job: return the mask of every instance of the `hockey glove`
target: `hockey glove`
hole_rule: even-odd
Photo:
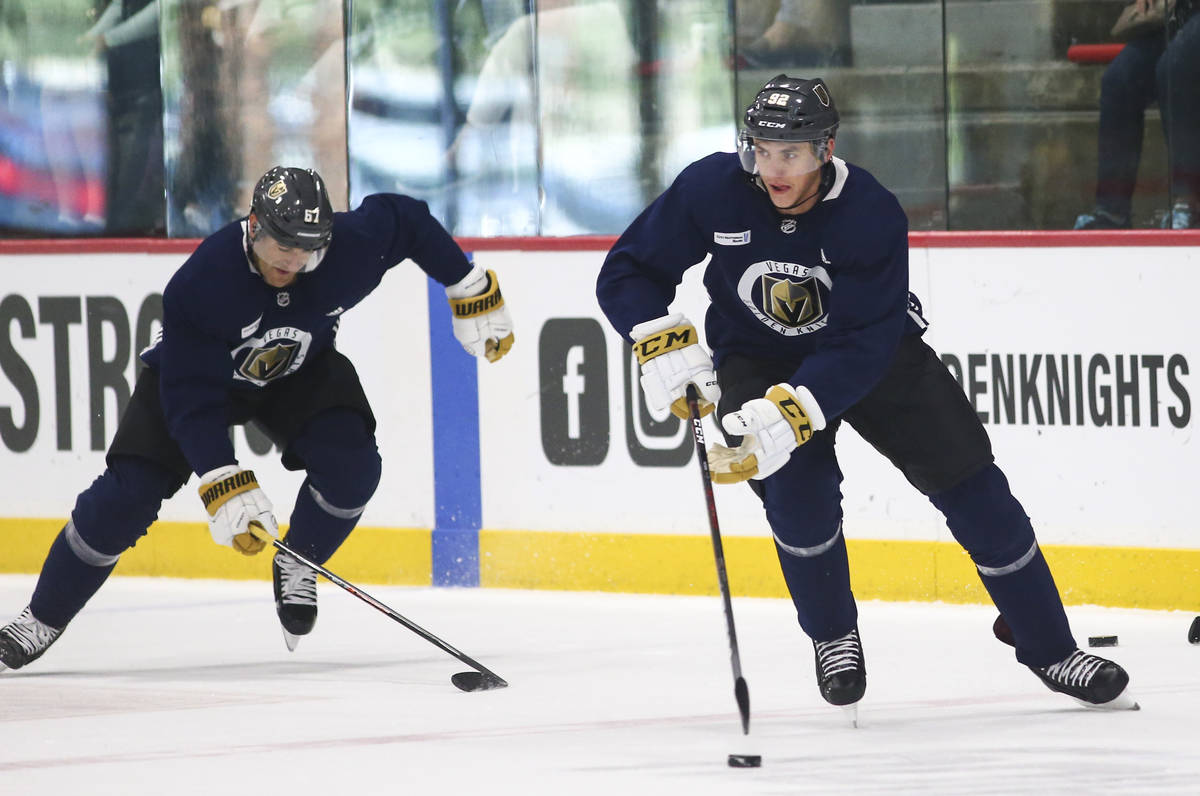
[[[741,409],[722,418],[722,426],[729,435],[743,436],[743,442],[736,449],[717,444],[708,453],[709,463],[712,480],[717,483],[737,483],[748,479],[761,480],[773,474],[786,464],[792,452],[811,438],[814,432],[824,428],[827,422],[808,388],[782,383],[769,388],[764,397],[746,402]]]
[[[454,285],[446,287],[446,292],[452,312],[452,326],[454,335],[468,353],[474,356],[483,356],[490,362],[496,362],[509,351],[514,341],[513,325],[498,284],[498,279],[493,271],[486,271],[476,264],[467,276]]]
[[[669,412],[682,419],[689,419],[686,395],[687,384],[695,384],[700,394],[698,405],[702,417],[712,412],[721,395],[710,356],[700,345],[697,330],[682,314],[676,313],[640,323],[632,328],[633,349],[641,367],[640,380],[651,415],[657,420],[664,420]]]
[[[272,537],[279,538],[278,526],[272,512],[272,505],[260,488],[252,471],[239,469],[236,465],[227,465],[204,474],[200,479],[199,494],[209,515],[210,534],[218,544],[232,547],[245,555],[257,554],[267,543],[250,532],[250,523],[256,523]]]

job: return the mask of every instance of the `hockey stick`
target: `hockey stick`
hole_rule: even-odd
[[[310,560],[268,534],[260,524],[251,522],[249,531],[259,540],[267,542],[337,585],[359,599],[378,610],[444,651],[476,670],[471,672],[460,672],[452,675],[451,682],[462,691],[471,692],[507,687],[508,683],[486,667],[405,617],[364,591],[322,566]]]
[[[743,734],[749,735],[750,706],[747,682],[742,674],[731,600],[710,471],[707,456],[704,434],[698,404],[698,391],[694,385],[689,384],[687,388],[687,401],[697,456],[700,465],[702,481],[706,498],[709,522],[719,586],[722,598],[731,652],[731,661],[734,680],[734,693],[741,719]]]

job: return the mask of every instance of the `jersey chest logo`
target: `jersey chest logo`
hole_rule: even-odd
[[[235,379],[246,381],[262,386],[273,380],[294,372],[302,365],[311,341],[311,333],[291,327],[281,327],[269,330],[264,335],[244,342],[232,352]]]
[[[761,277],[761,300],[764,313],[791,327],[799,327],[812,322],[824,314],[818,283],[816,277],[810,276],[797,282],[789,278],[766,274]]]
[[[799,264],[767,260],[750,265],[743,273],[738,284],[738,294],[744,304],[759,321],[774,331],[785,336],[796,336],[817,331],[828,324],[828,298],[833,283],[827,271],[820,266],[810,268]]]

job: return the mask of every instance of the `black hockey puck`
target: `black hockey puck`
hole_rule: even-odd
[[[730,767],[741,768],[761,767],[761,755],[750,755],[730,754],[728,757],[728,764]]]
[[[1115,634],[1108,636],[1089,636],[1088,641],[1089,647],[1113,647],[1118,645],[1118,638]]]
[[[1188,641],[1192,644],[1200,644],[1200,616],[1196,616],[1191,624],[1188,635]]]

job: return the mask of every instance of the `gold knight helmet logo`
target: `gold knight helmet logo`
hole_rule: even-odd
[[[810,276],[797,282],[788,278],[765,273],[761,278],[762,292],[762,306],[764,313],[786,326],[796,328],[811,322],[824,314],[816,277]]]
[[[265,382],[285,373],[301,348],[300,341],[284,340],[269,346],[255,348],[249,351],[238,371],[247,379],[256,382]]]

